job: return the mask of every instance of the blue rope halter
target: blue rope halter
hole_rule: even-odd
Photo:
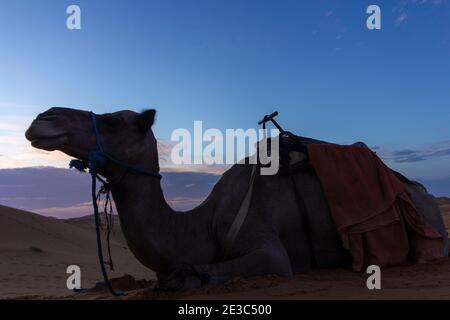
[[[128,165],[112,156],[104,151],[101,145],[100,140],[100,136],[97,124],[96,118],[96,114],[90,111],[90,116],[92,125],[94,130],[96,141],[96,149],[90,152],[88,156],[88,162],[76,159],[70,161],[70,167],[78,170],[83,172],[87,169],[89,169],[89,172],[93,172],[97,173],[105,164],[107,160],[112,162],[121,167],[133,172],[161,179],[161,175],[158,173],[151,172],[138,168]]]
[[[96,149],[90,152],[88,156],[88,161],[76,159],[70,161],[69,166],[70,168],[74,168],[81,172],[86,172],[87,169],[92,178],[92,202],[94,210],[96,229],[97,247],[100,266],[104,281],[111,293],[115,296],[123,295],[123,293],[116,292],[113,288],[109,280],[105,266],[103,255],[100,228],[100,221],[98,203],[101,193],[106,194],[105,213],[107,215],[108,204],[110,204],[110,187],[108,182],[99,175],[99,171],[104,167],[107,161],[110,161],[123,168],[129,171],[159,179],[161,179],[161,175],[158,173],[151,172],[130,166],[106,153],[103,149],[100,142],[100,136],[95,113],[90,112],[91,123],[94,130],[96,142]],[[110,221],[107,221],[108,225],[108,237],[107,235],[109,258],[109,263],[112,271],[113,268],[109,243]],[[96,185],[98,179],[102,184],[100,191],[96,194],[97,185]]]

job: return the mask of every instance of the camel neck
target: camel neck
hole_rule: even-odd
[[[161,273],[169,272],[179,264],[186,263],[196,264],[208,258],[213,250],[212,246],[214,242],[207,238],[210,234],[203,231],[211,226],[212,214],[208,214],[207,205],[187,212],[176,212],[167,204],[162,191],[160,180],[151,177],[135,174],[128,174],[116,185],[111,188],[118,212],[123,232],[129,247],[139,261],[154,271]]]

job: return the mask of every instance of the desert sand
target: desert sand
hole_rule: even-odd
[[[67,277],[66,270],[69,265],[79,265],[81,269],[81,282],[83,287],[90,288],[102,279],[99,270],[93,219],[58,220],[6,207],[0,205],[0,298],[7,298],[23,296],[40,297],[66,295],[72,291],[67,290],[66,283]],[[111,242],[111,248],[116,271],[110,273],[112,277],[118,277],[126,273],[138,278],[154,278],[154,273],[139,264],[128,249],[117,222]]]
[[[166,293],[155,290],[156,284],[154,273],[139,264],[128,249],[116,218],[115,229],[111,242],[115,271],[109,271],[115,288],[127,292],[121,299],[450,299],[450,258],[424,264],[382,269],[382,290],[368,290],[366,286],[367,275],[363,273],[355,273],[348,269],[319,270],[297,275],[290,279],[279,278],[274,276],[257,277],[246,279],[235,279],[221,286],[215,287],[206,287],[185,293]],[[0,299],[112,299],[111,295],[102,286],[94,288],[97,282],[102,280],[98,265],[95,237],[92,217],[67,220],[58,220],[6,207],[0,206]],[[74,293],[66,288],[66,267],[72,264],[80,265],[82,272],[82,286],[90,289],[84,292]],[[439,199],[447,229],[450,229],[450,198]]]

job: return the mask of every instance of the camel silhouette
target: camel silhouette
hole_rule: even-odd
[[[223,258],[225,239],[249,187],[252,166],[243,164],[235,165],[225,172],[205,201],[197,207],[187,212],[176,212],[166,203],[161,186],[160,180],[125,169],[108,160],[98,172],[109,181],[125,238],[131,251],[142,264],[156,272],[161,287],[170,290],[185,290],[199,287],[205,282],[212,284],[220,284],[233,278],[269,274],[287,277],[311,269],[312,258],[300,216],[290,176],[256,176],[253,195],[247,216],[227,257]],[[97,116],[97,124],[103,149],[124,163],[151,172],[159,172],[157,141],[151,129],[155,118],[155,110],[147,110],[141,113],[122,111]],[[96,139],[91,125],[90,112],[65,108],[52,108],[37,117],[26,132],[26,137],[34,147],[50,151],[59,150],[73,157],[87,161],[89,153],[96,148]],[[310,241],[313,245],[315,265],[319,268],[331,268],[351,265],[351,255],[342,245],[318,179],[312,171],[304,170],[294,176],[308,210]]]

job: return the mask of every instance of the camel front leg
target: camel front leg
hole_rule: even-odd
[[[218,285],[237,277],[244,277],[270,274],[288,277],[293,275],[290,260],[282,244],[276,243],[255,250],[243,256],[222,262],[211,264],[192,266],[185,266],[177,270],[161,283],[163,289],[173,291],[194,289],[206,284]]]

